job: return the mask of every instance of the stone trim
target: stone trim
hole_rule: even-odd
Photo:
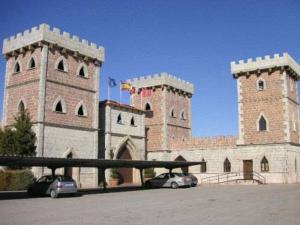
[[[41,124],[45,126],[56,127],[61,128],[72,129],[76,130],[91,131],[97,131],[100,129],[89,128],[77,126],[73,126],[61,124],[54,123],[44,122],[32,122],[32,124]]]
[[[38,62],[36,57],[34,53],[32,54],[31,55],[29,60],[28,60],[26,69],[29,70],[37,68],[37,62]],[[35,67],[31,68],[30,65],[31,60],[34,60],[35,64]]]
[[[89,78],[88,70],[87,67],[86,63],[82,62],[78,65],[76,72],[76,75],[82,78]],[[79,75],[80,71],[83,66],[84,74],[84,76]],[[98,76],[97,72],[96,75],[97,76]]]
[[[284,141],[290,142],[291,140],[290,128],[289,115],[289,111],[288,96],[288,92],[287,75],[286,71],[283,71],[281,79],[283,83],[282,86],[282,97],[283,95],[282,101],[284,110],[282,111],[284,112],[283,119],[283,126],[285,127],[284,131],[285,135],[284,139],[286,140]]]
[[[67,106],[65,102],[61,96],[58,96],[54,102],[52,106],[52,110],[53,112],[57,112],[56,109],[57,104],[60,102],[61,102],[62,108],[62,113],[66,114],[67,112]],[[41,119],[40,121],[42,121]]]
[[[278,67],[283,67],[287,66],[288,67],[293,71],[294,75],[298,81],[300,78],[300,67],[298,63],[287,53],[283,53],[282,57],[278,54],[274,54],[273,58],[272,58],[268,55],[267,54],[264,58],[260,57],[257,57],[255,61],[251,58],[248,59],[246,63],[244,60],[239,60],[238,62],[232,61],[231,64],[231,73],[235,75],[235,79],[236,78],[238,77],[240,73],[245,73],[253,71],[261,70]]]
[[[266,132],[270,131],[269,128],[269,122],[267,118],[263,112],[262,111],[259,115],[257,120],[256,121],[256,125],[258,133],[259,132]],[[266,130],[264,131],[260,131],[259,128],[260,124],[259,126],[259,120],[262,118],[260,117],[264,117],[264,118],[266,121]]]
[[[93,93],[97,93],[97,91],[88,89],[87,88],[83,88],[78,86],[72,85],[57,81],[48,79],[45,81],[52,83],[60,85],[69,87],[84,91],[90,92]]]
[[[167,123],[167,126],[176,127],[189,129],[191,128],[188,126],[184,126],[170,123]]]
[[[238,107],[238,112],[239,132],[239,139],[237,140],[237,144],[240,145],[240,144],[244,144],[244,133],[243,116],[243,106],[242,99],[243,101],[242,92],[242,87],[240,79],[237,79],[237,85]]]
[[[162,120],[163,120],[162,125],[163,123],[161,130],[162,128],[162,148],[164,149],[168,149],[168,135],[167,122],[167,118],[169,114],[167,112],[167,103],[166,98],[167,90],[165,87],[162,91],[162,102],[161,106]]]
[[[120,133],[105,131],[107,132],[102,133],[106,135],[107,134],[112,136],[123,137],[124,135],[124,133]],[[131,137],[139,139],[143,139],[147,136],[143,135],[138,136],[136,135],[130,135]]]
[[[54,65],[56,70],[61,71],[59,72],[64,72],[68,73],[69,69],[69,67],[66,59],[63,55],[58,58],[56,60]],[[63,62],[64,70],[62,70],[58,69],[58,66],[61,61]]]
[[[78,116],[83,117],[87,117],[88,115],[87,108],[82,99],[76,106],[75,109],[75,115]],[[82,106],[83,110],[83,115],[79,115],[78,112],[78,111],[81,106]]]
[[[39,79],[35,79],[28,81],[17,84],[6,86],[6,89],[10,89],[13,88],[27,85],[33,83],[39,82],[41,80]]]
[[[18,33],[16,36],[12,36],[8,39],[4,39],[2,53],[7,54],[22,48],[39,42],[44,41],[51,44],[55,44],[63,48],[68,49],[72,51],[77,52],[82,55],[95,59],[101,62],[104,62],[104,48],[93,43],[89,44],[87,40],[83,39],[80,41],[79,37],[75,36],[71,36],[69,33],[65,32],[61,33],[60,29],[53,27],[52,30],[48,24],[42,24],[38,27],[34,27],[30,30],[26,30],[22,33]]]
[[[149,87],[162,86],[169,86],[190,94],[194,94],[194,86],[193,84],[186,81],[180,79],[170,74],[163,72],[163,73],[151,75],[144,77],[135,78],[127,81],[132,84],[132,85],[138,89],[141,88]]]

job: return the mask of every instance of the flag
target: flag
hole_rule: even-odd
[[[108,77],[108,83],[109,87],[112,87],[110,88],[117,86],[116,80],[110,77]]]
[[[142,97],[147,97],[151,96],[152,92],[152,89],[142,89],[141,94]]]
[[[132,87],[132,85],[130,83],[126,82],[121,82],[121,88],[124,92],[124,90],[130,91]]]

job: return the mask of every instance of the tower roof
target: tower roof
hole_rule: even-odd
[[[88,41],[84,39],[80,40],[78,36],[72,36],[66,32],[61,32],[60,29],[53,27],[52,30],[48,24],[42,24],[38,27],[34,27],[30,30],[26,30],[22,33],[18,33],[16,36],[12,36],[8,39],[4,39],[3,44],[3,49],[2,53],[5,55],[31,45],[41,42],[48,42],[46,43],[57,45],[61,47],[91,58],[99,61],[104,63],[104,48],[93,43],[89,43]]]
[[[244,60],[240,60],[236,63],[235,61],[231,62],[231,72],[234,76],[236,79],[241,73],[245,73],[254,71],[259,70],[263,70],[278,67],[285,67],[289,69],[297,80],[299,80],[300,76],[300,67],[298,63],[287,53],[283,53],[282,57],[278,54],[274,54],[273,58],[268,55],[267,55],[263,58],[261,57],[257,57],[254,61],[251,57],[245,63]]]
[[[128,80],[134,87],[138,88],[142,88],[160,86],[164,85],[169,86],[170,86],[179,90],[181,90],[187,93],[192,94],[194,93],[194,85],[191,83],[180,79],[170,74],[163,72],[163,73],[145,76]]]

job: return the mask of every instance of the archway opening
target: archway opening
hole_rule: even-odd
[[[121,168],[116,171],[119,173],[120,177],[120,184],[125,183],[133,183],[133,168]],[[128,160],[132,160],[132,157],[127,147],[126,146],[121,149],[123,150],[120,150],[117,156],[117,159]]]
[[[185,158],[180,155],[173,161],[187,161]],[[183,173],[187,174],[188,172],[188,167],[181,167],[182,173]]]

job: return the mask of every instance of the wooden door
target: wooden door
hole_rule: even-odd
[[[253,160],[244,160],[243,163],[244,179],[247,180],[252,180],[253,178]]]

